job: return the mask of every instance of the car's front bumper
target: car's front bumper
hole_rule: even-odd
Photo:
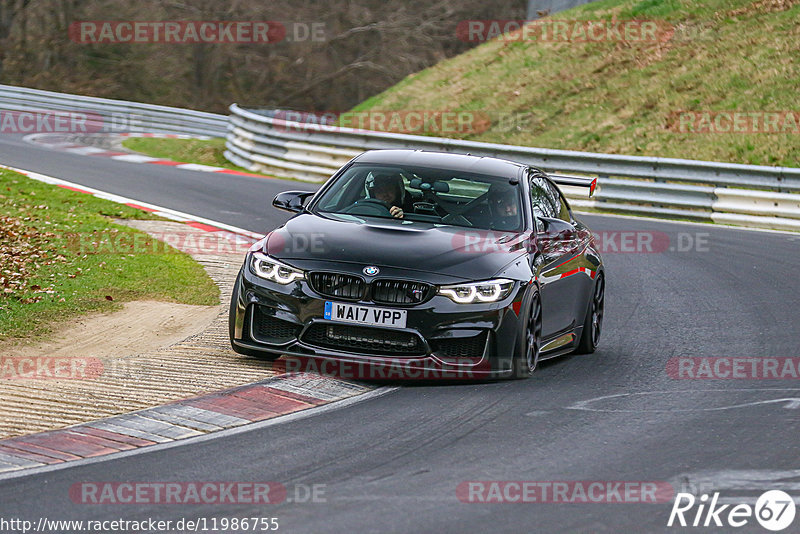
[[[346,378],[405,379],[475,379],[508,377],[511,373],[512,357],[516,343],[522,298],[527,288],[526,283],[517,282],[511,295],[497,303],[463,305],[438,294],[422,304],[410,306],[381,305],[370,302],[358,303],[367,306],[408,310],[406,328],[363,327],[324,319],[325,301],[348,302],[340,299],[326,297],[314,292],[306,280],[300,280],[284,286],[259,278],[244,267],[233,294],[238,296],[232,306],[232,343],[241,348],[287,356],[287,370],[313,370]]]

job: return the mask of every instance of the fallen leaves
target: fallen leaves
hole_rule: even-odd
[[[44,294],[54,294],[54,288],[29,283],[40,266],[66,262],[66,258],[61,255],[52,255],[48,250],[47,244],[54,234],[47,232],[40,232],[35,228],[24,224],[24,220],[10,216],[0,215],[0,284],[3,296],[7,298],[15,298],[23,303],[33,303],[41,301]]]
[[[795,5],[800,2],[800,0],[759,0],[747,6],[737,9],[729,11],[728,16],[748,15],[754,13],[769,13],[789,10]]]

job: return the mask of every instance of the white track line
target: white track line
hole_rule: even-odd
[[[62,185],[70,187],[103,199],[122,204],[135,204],[153,211],[156,215],[160,215],[183,222],[197,222],[256,239],[262,239],[264,235],[220,222],[156,205],[110,193],[61,179],[26,170],[0,164],[0,167],[20,173],[38,181],[55,185]]]
[[[581,211],[578,209],[573,209],[574,213],[582,215],[612,218],[619,218],[631,220],[640,220],[658,222],[669,224],[688,225],[710,228],[719,228],[758,232],[777,233],[796,237],[799,233],[785,230],[779,230],[731,225],[712,222],[704,222],[688,221],[642,216],[627,215],[610,213]]]

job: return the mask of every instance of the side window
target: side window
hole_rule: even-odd
[[[541,217],[554,218],[558,217],[558,210],[549,188],[547,181],[540,175],[533,174],[531,178],[530,187],[530,192],[532,199],[532,207],[537,218]]]
[[[567,222],[572,222],[572,217],[567,204],[563,196],[556,186],[549,181],[547,181],[547,185],[555,204],[557,208],[557,213],[556,217]]]

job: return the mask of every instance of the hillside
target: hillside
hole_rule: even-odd
[[[356,111],[414,110],[472,111],[477,127],[443,136],[520,145],[621,154],[677,157],[767,165],[800,166],[800,146],[800,0],[605,0],[554,15],[555,20],[636,20],[656,22],[658,39],[625,41],[612,37],[602,42],[583,42],[536,38],[547,33],[530,31],[526,40],[499,36],[465,53],[410,76],[397,85],[357,106]],[[492,121],[487,130],[479,125],[481,117]]]

